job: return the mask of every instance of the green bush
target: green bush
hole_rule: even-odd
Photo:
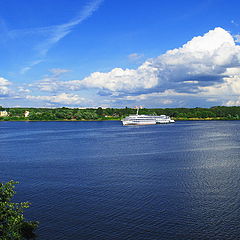
[[[34,232],[38,225],[38,222],[32,221],[26,221],[23,214],[24,209],[28,208],[31,204],[29,202],[25,202],[17,203],[12,202],[12,199],[16,192],[14,190],[15,186],[18,182],[12,180],[6,183],[0,183],[0,240],[15,240],[32,239],[37,238]]]

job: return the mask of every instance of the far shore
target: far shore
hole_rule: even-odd
[[[119,121],[127,116],[136,114],[136,109],[127,107],[123,108],[86,108],[82,109],[76,108],[68,108],[64,107],[60,108],[4,108],[0,106],[0,121],[68,121]],[[198,107],[194,108],[142,108],[137,111],[139,115],[152,115],[156,116],[165,115],[176,121],[197,121],[236,120],[240,120],[240,106],[226,107],[228,106],[214,106],[210,108],[202,108]]]
[[[121,121],[121,119],[101,119],[83,120],[78,120],[74,119],[68,120],[69,119],[55,120],[32,120],[24,119],[18,120],[14,119],[10,120],[1,120],[0,118],[0,122],[93,122],[110,121]],[[229,119],[218,117],[216,118],[172,118],[173,120],[178,121],[239,121],[239,119]]]

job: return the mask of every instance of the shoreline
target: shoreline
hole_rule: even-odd
[[[98,120],[94,119],[92,120],[0,120],[0,122],[97,122],[114,121],[121,121],[121,119],[108,119],[102,120],[104,119]],[[220,117],[218,118],[183,118],[172,118],[173,120],[178,121],[240,121],[240,119],[230,119],[220,118]]]
[[[127,116],[136,114],[136,109],[130,108],[124,107],[126,108],[90,108],[82,109],[61,107],[63,108],[4,108],[0,106],[0,121],[119,121]],[[153,115],[158,116],[163,115],[170,116],[172,120],[179,121],[204,121],[211,120],[215,121],[220,120],[240,120],[240,106],[229,107],[223,106],[215,106],[210,108],[201,108],[199,107],[193,108],[141,108],[139,115]]]

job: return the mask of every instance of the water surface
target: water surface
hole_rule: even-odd
[[[17,187],[16,201],[29,201],[33,204],[26,214],[29,219],[40,221],[39,233],[39,240],[56,240],[101,239],[105,240],[126,239],[162,239],[166,240],[209,239],[240,239],[240,121],[205,121],[183,122],[167,125],[141,126],[132,126],[123,127],[120,122],[114,121],[110,122],[0,122],[0,181],[6,181],[13,179],[21,182]]]

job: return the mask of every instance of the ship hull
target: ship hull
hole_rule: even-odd
[[[122,122],[124,126],[131,125],[156,125],[156,122],[148,123],[126,123]]]

